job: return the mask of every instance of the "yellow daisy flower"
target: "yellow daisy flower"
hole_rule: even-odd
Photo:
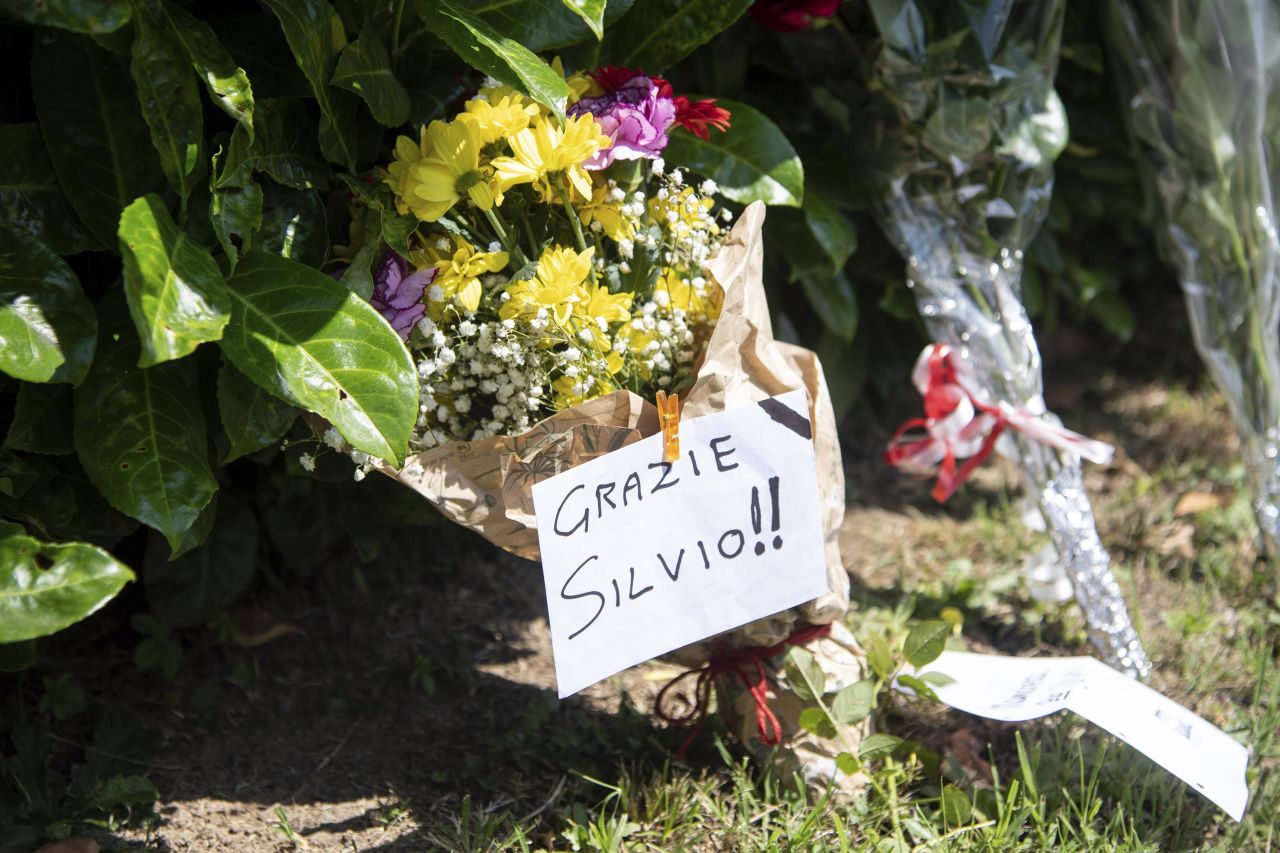
[[[493,158],[492,162],[498,191],[504,193],[513,186],[523,183],[532,183],[545,202],[556,198],[550,179],[563,173],[571,186],[586,200],[593,194],[591,181],[581,164],[597,152],[611,144],[591,115],[585,114],[567,120],[563,127],[550,118],[542,118],[529,127],[507,138],[513,155]]]
[[[604,179],[599,179],[594,188],[589,200],[582,204],[575,206],[583,226],[589,226],[591,222],[598,221],[604,234],[614,241],[625,239],[634,239],[635,233],[633,222],[621,213],[619,203],[610,200],[609,195],[611,191]]]
[[[412,212],[423,221],[436,221],[453,207],[465,194],[481,210],[490,210],[494,204],[494,193],[480,167],[482,139],[478,126],[470,122],[460,121],[449,122],[435,121],[426,129],[417,147],[410,138],[402,137],[397,141],[395,161],[388,167],[388,182],[396,192],[398,209],[401,214]]]
[[[539,309],[545,309],[559,326],[567,326],[576,304],[583,299],[584,293],[580,286],[590,273],[594,251],[594,246],[580,253],[570,248],[553,246],[544,250],[538,261],[535,277],[515,282],[505,289],[510,298],[499,310],[501,319],[536,315]]]
[[[438,271],[428,291],[427,305],[433,319],[439,319],[446,307],[453,303],[466,312],[476,312],[484,295],[480,276],[500,271],[508,265],[509,259],[507,252],[481,252],[464,239],[454,236],[452,253],[434,248],[427,249],[422,255],[429,261],[433,262]]]
[[[472,99],[466,103],[464,112],[458,116],[458,120],[473,123],[478,130],[483,144],[487,145],[514,134],[528,127],[532,119],[540,114],[537,104],[527,103],[519,94],[513,93],[495,100],[487,99]]]
[[[592,345],[603,353],[611,350],[612,343],[607,333],[608,326],[627,322],[631,319],[630,308],[634,296],[631,292],[611,293],[608,287],[596,284],[584,284],[581,288],[581,295],[575,307],[573,329],[576,335],[585,330],[590,334]]]

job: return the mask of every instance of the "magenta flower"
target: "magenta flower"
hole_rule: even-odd
[[[369,301],[393,327],[403,340],[407,341],[414,326],[425,315],[426,307],[423,301],[424,294],[437,274],[436,267],[429,267],[410,274],[407,261],[393,251],[388,253],[376,272],[374,289]]]
[[[569,116],[590,113],[600,125],[604,135],[611,139],[613,145],[596,153],[583,164],[587,170],[598,170],[606,168],[615,160],[656,159],[668,143],[668,131],[674,123],[677,109],[674,100],[668,95],[661,94],[658,86],[649,76],[637,75],[603,96],[582,98],[569,109]]]

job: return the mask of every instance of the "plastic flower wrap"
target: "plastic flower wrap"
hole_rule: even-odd
[[[1138,164],[1157,210],[1161,251],[1178,273],[1186,299],[1196,346],[1232,410],[1253,492],[1255,513],[1267,549],[1273,557],[1280,552],[1280,282],[1276,281],[1280,252],[1276,230],[1276,135],[1280,130],[1275,77],[1280,70],[1280,18],[1272,0],[1175,0],[1171,2],[1130,2],[1111,5],[1113,54],[1129,105],[1128,123],[1139,149]]]
[[[1043,406],[1040,354],[1020,296],[1022,252],[1045,216],[1052,188],[1052,163],[1067,141],[1065,112],[1053,88],[1064,6],[1060,0],[997,0],[968,4],[898,0],[871,7],[884,44],[871,72],[879,111],[876,172],[879,220],[907,261],[910,287],[933,338],[941,345],[926,351],[916,374],[927,408],[920,437],[897,436],[889,458],[914,472],[939,471],[938,496],[943,499],[992,448],[1018,460],[1029,492],[1034,495],[1090,628],[1091,638],[1109,664],[1139,676],[1149,669],[1099,538],[1082,480],[1079,453],[1105,458],[1105,451],[1066,430]]]

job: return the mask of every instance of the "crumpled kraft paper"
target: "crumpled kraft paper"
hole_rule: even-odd
[[[848,606],[848,582],[839,551],[838,533],[844,511],[844,480],[833,409],[818,356],[806,349],[774,340],[763,283],[763,203],[747,206],[706,271],[724,292],[723,306],[692,388],[682,395],[682,418],[688,419],[754,402],[802,387],[807,390],[813,426],[829,593],[802,606],[757,621],[677,653],[676,659],[693,665],[706,659],[713,641],[733,646],[778,644],[789,635],[797,621],[823,625],[841,617]],[[659,432],[656,406],[628,391],[620,391],[552,415],[521,435],[450,443],[410,456],[401,469],[383,471],[423,495],[452,521],[476,531],[495,544],[519,556],[537,561],[539,554],[531,487],[534,483]]]

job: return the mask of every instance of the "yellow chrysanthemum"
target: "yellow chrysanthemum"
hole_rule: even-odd
[[[581,164],[601,149],[608,147],[612,143],[589,113],[569,119],[562,127],[554,119],[543,117],[531,126],[507,138],[513,155],[496,157],[491,162],[499,192],[505,192],[517,184],[532,183],[544,201],[552,200],[556,196],[550,180],[561,173],[584,200],[592,196],[591,181]]]
[[[600,179],[596,184],[589,200],[582,204],[575,206],[583,226],[588,226],[594,221],[598,221],[604,234],[614,241],[625,239],[634,239],[635,233],[633,221],[621,213],[620,206],[617,202],[610,200],[610,189],[604,180]]]
[[[590,274],[594,247],[580,253],[570,248],[553,246],[546,249],[539,258],[535,277],[516,282],[506,288],[506,293],[511,297],[500,309],[501,319],[536,315],[539,309],[546,309],[555,322],[562,327],[567,325],[577,303],[583,300],[584,292],[580,286]]]
[[[481,169],[480,159],[483,142],[479,129],[474,123],[461,121],[449,122],[434,121],[427,129],[416,147],[411,139],[403,136],[396,142],[396,160],[388,167],[388,182],[396,193],[397,207],[402,214],[412,212],[422,221],[436,221],[447,212],[466,194],[475,205],[483,210],[491,209],[494,203],[494,193]]]
[[[453,251],[446,255],[445,251],[432,247],[421,254],[439,270],[428,292],[427,305],[433,319],[439,319],[447,306],[453,303],[466,312],[475,312],[479,307],[483,294],[483,287],[480,277],[486,274],[498,272],[508,266],[509,258],[507,252],[481,252],[464,239],[454,236],[453,241]]]
[[[679,310],[685,312],[691,326],[703,324],[718,318],[722,300],[719,288],[703,277],[669,267],[654,284],[653,297],[666,311]]]
[[[580,335],[583,330],[590,334],[592,346],[603,352],[607,352],[611,349],[612,343],[607,332],[609,327],[621,323],[625,323],[631,319],[630,310],[634,295],[629,292],[611,293],[606,286],[587,283],[581,286],[581,294],[575,306],[574,316],[571,325],[573,332]]]
[[[402,200],[408,196],[408,181],[410,173],[416,165],[427,157],[427,129],[424,125],[420,130],[418,142],[407,136],[399,136],[395,144],[394,158],[387,168],[388,175],[386,182],[392,189],[396,197],[397,206],[401,214],[409,213],[409,208]]]
[[[482,142],[487,145],[512,135],[528,127],[532,119],[540,114],[537,104],[528,103],[518,94],[512,93],[497,99],[472,99],[466,103],[464,112],[458,116],[458,120],[473,123],[479,132]]]

